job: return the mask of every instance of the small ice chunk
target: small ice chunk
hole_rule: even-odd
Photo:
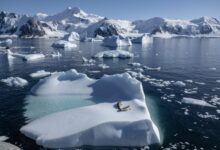
[[[19,87],[23,87],[27,85],[28,85],[28,81],[19,77],[9,77],[5,79],[1,79],[1,83],[2,82],[9,86],[14,87],[12,86]]]
[[[121,50],[112,50],[108,51],[105,51],[97,53],[94,57],[95,58],[121,58],[123,59],[130,58],[134,57],[133,53],[127,51]]]
[[[62,40],[58,40],[60,41],[56,41],[56,42],[52,44],[52,47],[59,48],[65,48],[63,49],[74,48],[78,46],[74,43],[68,41]]]
[[[157,67],[153,68],[152,67],[144,66],[143,68],[150,71],[160,71],[161,69],[161,67]]]
[[[220,83],[220,80],[216,80],[217,83]]]
[[[39,71],[32,73],[29,75],[33,78],[40,78],[45,77],[51,75],[51,72],[48,72],[44,70],[39,70]]]
[[[182,99],[182,103],[194,105],[197,105],[207,107],[216,107],[203,100],[196,99],[192,98],[185,97]]]
[[[106,69],[111,67],[105,64],[100,64],[97,66],[103,69]]]
[[[177,81],[172,84],[179,87],[185,87],[187,85],[183,82],[181,81]]]
[[[207,112],[204,113],[206,114],[197,113],[197,115],[198,117],[206,119],[209,118],[217,120],[219,120],[219,117],[215,116],[217,115],[212,115]]]
[[[188,83],[193,83],[193,80],[187,79],[189,80],[184,80]]]
[[[141,67],[141,64],[137,62],[135,62],[127,64],[130,66],[137,67]]]
[[[218,69],[214,67],[211,68],[209,68],[209,70],[216,71]]]
[[[51,56],[54,57],[62,57],[62,54],[59,52],[55,52],[57,53],[52,53]]]

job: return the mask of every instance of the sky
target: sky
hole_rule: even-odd
[[[23,14],[33,15],[38,12],[42,12],[51,15],[55,14],[64,10],[69,6],[74,7],[78,7],[82,9],[86,12],[108,17],[108,18],[119,19],[135,20],[140,19],[148,19],[154,17],[163,17],[173,19],[190,19],[197,18],[203,16],[210,16],[215,17],[219,19],[220,17],[220,0],[0,0],[0,10],[1,10]]]

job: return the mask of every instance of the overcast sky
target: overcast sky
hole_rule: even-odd
[[[15,12],[21,14],[27,14],[32,15],[38,13],[36,12],[41,12],[49,14],[55,14],[64,10],[69,6],[74,7],[79,7],[86,12],[93,13],[101,16],[105,16],[109,18],[134,20],[139,19],[147,19],[153,17],[164,17],[174,19],[188,19],[197,18],[203,16],[210,16],[215,17],[219,19],[220,17],[220,0],[0,0],[0,10]]]

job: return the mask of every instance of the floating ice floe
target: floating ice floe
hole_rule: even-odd
[[[53,57],[62,57],[62,54],[59,52],[55,52],[50,55]]]
[[[107,51],[103,51],[98,53],[93,57],[96,58],[121,58],[123,59],[130,58],[134,57],[133,53],[127,51],[121,50],[111,50]]]
[[[207,112],[204,113],[206,114],[197,113],[197,116],[204,119],[210,118],[211,119],[219,120],[219,117],[215,116],[217,115],[212,115]]]
[[[106,69],[111,67],[105,64],[100,64],[97,66],[103,69]]]
[[[220,83],[220,80],[216,80],[217,83]]]
[[[126,38],[119,36],[109,36],[111,37],[106,37],[103,41],[104,45],[107,46],[113,47],[117,47],[120,46],[118,47],[123,46],[131,46],[132,44],[130,39],[126,37]]]
[[[128,63],[129,66],[137,67],[141,67],[141,64],[137,62],[131,62],[133,63]]]
[[[216,71],[218,69],[214,67],[211,68],[209,68],[209,70]]]
[[[156,67],[154,68],[146,66],[143,66],[144,69],[151,71],[160,71],[161,69],[161,67]]]
[[[182,99],[182,103],[194,105],[197,105],[207,107],[216,107],[203,100],[196,99],[192,98],[185,97]]]
[[[181,81],[177,81],[172,84],[179,87],[185,87],[187,85],[183,82]]]
[[[75,43],[63,40],[58,40],[60,41],[56,41],[56,42],[52,44],[52,47],[59,48],[69,49],[77,47],[77,45]]]
[[[51,75],[51,72],[48,72],[44,70],[41,70],[37,71],[33,73],[32,73],[29,75],[33,78],[40,78],[45,77]]]
[[[184,92],[186,94],[197,94],[198,92],[198,88],[194,88],[192,89],[185,89]]]
[[[27,85],[28,85],[28,81],[19,77],[9,77],[5,79],[1,79],[1,83],[2,82],[9,86],[14,87],[12,86],[19,87],[23,87]]]
[[[153,38],[147,35],[142,35],[144,36],[137,37],[132,39],[132,43],[137,43],[144,44],[148,44],[153,42]]]
[[[32,61],[41,59],[45,58],[45,55],[40,53],[36,54],[23,54],[11,52],[12,51],[8,50],[8,58],[10,59],[15,58],[19,58],[25,61]]]
[[[79,147],[84,145],[99,146],[142,146],[154,144],[160,142],[160,137],[159,132],[152,120],[145,101],[145,96],[141,82],[131,77],[128,73],[113,75],[106,75],[98,80],[91,79],[87,75],[79,73],[75,70],[71,70],[66,72],[59,72],[52,75],[39,81],[40,82],[31,89],[32,93],[37,96],[53,96],[55,95],[60,96],[62,102],[62,97],[67,95],[72,96],[78,95],[87,97],[87,99],[91,99],[96,103],[91,105],[50,114],[37,119],[22,127],[20,130],[26,136],[36,141],[37,144],[47,148],[68,148]],[[120,107],[126,107],[131,108],[124,111],[118,111],[116,106],[120,100]],[[86,99],[82,99],[84,102]]]

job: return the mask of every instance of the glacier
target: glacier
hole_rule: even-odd
[[[77,108],[72,108],[65,110],[48,114],[33,120],[26,125],[25,125],[19,130],[26,136],[36,141],[37,144],[47,148],[69,148],[78,147],[86,145],[95,146],[142,146],[160,143],[160,135],[157,127],[152,120],[145,101],[146,101],[141,82],[131,77],[128,73],[111,75],[106,75],[101,78],[96,80],[88,77],[86,74],[78,73],[76,70],[72,69],[66,72],[59,72],[52,74],[52,75],[41,80],[30,90],[34,97],[41,97],[59,96],[61,102],[63,97],[70,96],[80,96],[85,97],[81,101],[85,101],[90,100],[94,102],[88,106],[84,106]],[[130,109],[126,111],[117,111],[116,104],[120,101],[124,107],[129,105]]]

